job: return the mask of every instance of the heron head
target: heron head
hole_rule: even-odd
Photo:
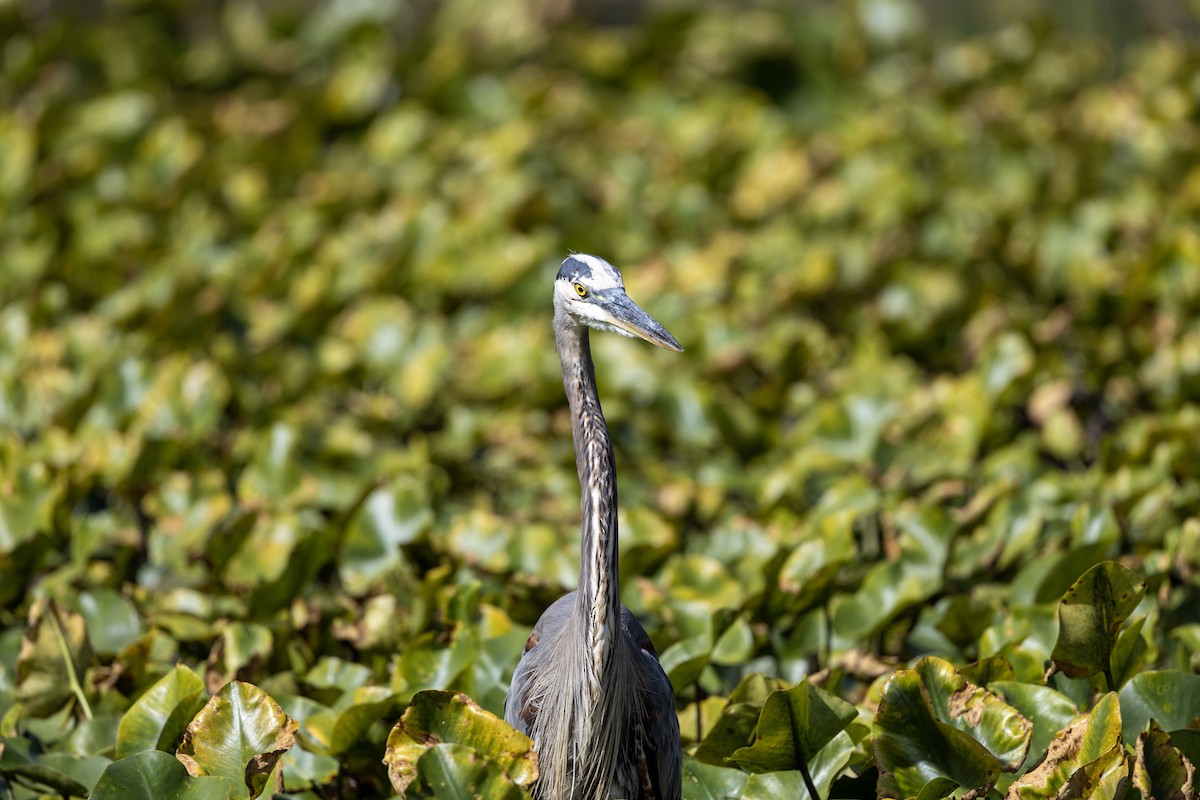
[[[576,323],[600,330],[613,331],[627,336],[640,338],[665,349],[680,352],[684,350],[669,332],[627,296],[620,271],[602,258],[584,254],[572,254],[562,263],[555,282],[554,300],[556,308]]]

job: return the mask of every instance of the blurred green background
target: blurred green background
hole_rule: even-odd
[[[1041,685],[1056,637],[1058,598],[1092,565],[1115,559],[1147,582],[1122,679],[1156,668],[1200,672],[1200,221],[1200,48],[1187,4],[763,3],[401,2],[397,1],[0,3],[0,735],[21,738],[94,784],[130,705],[178,662],[198,671],[211,694],[232,677],[263,687],[299,722],[315,755],[289,769],[289,791],[320,797],[389,791],[380,758],[389,724],[419,689],[460,688],[497,713],[530,624],[576,580],[578,489],[550,322],[551,278],[569,249],[597,254],[622,267],[630,294],[686,346],[679,356],[613,336],[593,336],[602,399],[614,439],[620,480],[623,598],[651,631],[675,684],[689,742],[744,676],[761,671],[791,684],[813,673],[868,715],[874,678],[922,654],[960,665],[1003,654],[1015,681]],[[17,661],[36,599],[54,598],[88,630],[79,691],[40,696]],[[874,796],[871,735],[862,729],[839,752],[843,796]],[[1058,674],[1047,684],[1084,712],[1107,685]],[[335,746],[312,715],[355,708],[365,723]]]

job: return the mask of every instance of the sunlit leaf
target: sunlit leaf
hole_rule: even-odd
[[[178,750],[179,759],[193,776],[219,776],[249,787],[251,797],[277,790],[266,782],[280,756],[294,745],[298,724],[287,716],[273,699],[253,685],[235,681],[227,684],[196,716],[189,725]]]
[[[122,758],[144,750],[157,749],[173,753],[193,718],[204,706],[204,684],[201,678],[186,666],[177,665],[137,699],[121,718],[117,731],[116,756]]]
[[[945,660],[925,656],[912,667],[919,675],[937,718],[968,734],[987,748],[990,753],[998,759],[1004,772],[1013,772],[1020,766],[1027,752],[1031,735],[1031,722],[993,692],[970,683]]]

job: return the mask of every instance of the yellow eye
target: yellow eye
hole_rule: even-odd
[[[574,283],[574,288],[577,295],[581,298],[586,298],[588,294],[587,290],[582,284],[578,283]]]

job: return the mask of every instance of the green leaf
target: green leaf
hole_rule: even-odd
[[[451,629],[449,644],[430,633],[418,636],[411,640],[398,660],[393,678],[393,685],[406,699],[419,691],[430,689],[439,690],[451,687],[466,670],[478,653],[478,641],[470,627],[456,623]]]
[[[1114,546],[1107,542],[1097,542],[1046,557],[1029,560],[1010,584],[1011,603],[1015,606],[1032,605],[1061,601],[1062,597],[1081,576],[1115,552]]]
[[[843,772],[854,754],[856,747],[846,731],[839,733],[825,746],[818,751],[808,764],[810,774],[818,794],[813,800],[822,800],[831,796],[830,791],[834,782]],[[810,800],[810,794],[799,769],[766,773],[752,774],[746,784],[742,799],[760,798],[766,800],[782,797]]]
[[[788,608],[794,611],[806,608],[821,598],[833,583],[843,566],[854,558],[856,551],[852,531],[854,522],[863,512],[859,507],[852,505],[846,508],[828,512],[822,517],[816,529],[799,542],[787,557],[779,571],[778,584]]]
[[[1150,646],[1142,632],[1148,618],[1144,614],[1135,619],[1120,632],[1114,645],[1110,660],[1113,678],[1117,687],[1122,686],[1145,665],[1151,654]]]
[[[277,422],[267,431],[259,432],[254,442],[254,455],[244,472],[239,476],[237,495],[245,501],[260,502],[269,508],[277,509],[292,508],[315,492],[314,480],[301,469],[297,457],[300,444],[298,432],[295,427],[283,422]],[[287,544],[281,540],[287,535],[282,533],[267,536],[263,543],[269,545],[273,554]],[[274,529],[283,524],[283,520],[270,526]]]
[[[116,714],[97,714],[92,719],[78,723],[66,737],[54,746],[56,751],[79,758],[102,752],[110,754],[115,752],[119,725],[121,716]]]
[[[371,680],[371,670],[366,666],[331,656],[323,656],[304,676],[304,682],[312,687],[333,691],[336,697],[348,691],[367,685]]]
[[[676,693],[682,693],[698,680],[705,667],[709,664],[712,651],[712,638],[710,634],[702,634],[672,644],[660,655],[660,662]]]
[[[806,800],[809,796],[805,788],[802,774],[798,771],[787,771],[751,775],[741,796],[742,800],[774,800],[778,798],[796,798],[800,800]]]
[[[916,800],[940,800],[951,795],[958,785],[954,780],[943,777],[938,777],[927,783],[920,793],[916,796]]]
[[[725,766],[729,757],[738,749],[751,745],[762,708],[772,693],[785,690],[786,686],[780,679],[752,672],[743,679],[731,694],[716,720],[710,727],[694,753],[695,758],[699,761],[716,766]]]
[[[88,792],[87,787],[50,763],[32,755],[29,741],[24,739],[0,738],[0,776],[10,779],[19,778],[46,788],[54,793],[66,796],[85,797]]]
[[[969,735],[982,744],[999,760],[1005,772],[1014,772],[1023,761],[1028,750],[1032,726],[1028,720],[994,693],[966,681],[949,662],[933,657],[926,657],[919,660],[914,666],[929,697],[936,717]]]
[[[20,546],[34,540],[39,530],[50,529],[53,508],[62,490],[51,471],[42,462],[18,466],[13,474],[12,468],[8,467],[10,484],[0,496],[0,556],[10,554]]]
[[[89,640],[96,652],[103,654],[116,654],[137,640],[143,634],[143,624],[133,604],[120,594],[111,590],[104,589],[80,593],[76,606],[85,620]]]
[[[215,691],[237,677],[248,677],[240,674],[243,669],[254,664],[261,664],[269,658],[273,648],[273,637],[270,629],[263,625],[234,622],[227,625],[215,643],[209,656],[206,673],[206,685]]]
[[[341,763],[338,758],[308,751],[302,741],[300,746],[294,747],[286,752],[280,760],[284,778],[284,789],[289,792],[301,789],[324,786],[335,780],[341,768]]]
[[[340,760],[322,752],[314,752],[323,749],[301,735],[298,739],[298,746],[287,751],[280,760],[286,790],[290,792],[297,790],[326,784],[335,778],[340,768]],[[295,695],[278,695],[277,700],[287,715],[299,723],[302,733],[309,718],[329,709],[325,706],[307,697]]]
[[[1096,565],[1083,574],[1064,595],[1059,605],[1060,632],[1051,656],[1057,668],[1072,677],[1086,677],[1103,672],[1112,679],[1111,658],[1121,624],[1137,606],[1144,594],[1145,584],[1130,569],[1110,561]],[[1109,685],[1109,690],[1117,690],[1117,685]]]
[[[91,716],[81,683],[93,655],[86,631],[86,624],[82,616],[67,609],[56,601],[48,601],[44,598],[36,601],[30,609],[29,620],[18,659],[15,695],[25,714],[35,717],[47,717],[59,710],[73,697],[80,703],[86,715]]]
[[[140,751],[158,749],[173,753],[191,720],[204,705],[204,684],[200,677],[184,665],[177,665],[137,699],[127,712],[122,716],[117,731],[116,754],[119,759]]]
[[[399,699],[389,688],[377,686],[364,686],[343,694],[333,708],[313,714],[305,721],[304,731],[329,754],[335,756],[345,752],[361,738],[372,724],[389,716]]]
[[[937,592],[942,583],[949,547],[957,528],[948,515],[938,509],[927,507],[919,509],[906,508],[898,517],[900,556],[898,560],[878,563],[868,571],[857,591],[835,607],[834,614],[834,628],[840,636],[853,639],[871,634],[881,629],[900,611],[924,601]]]
[[[419,779],[417,787],[421,792],[420,796],[435,798],[439,800],[467,800],[472,797],[481,800],[526,800],[531,796],[524,791],[496,764],[486,759],[480,759],[474,749],[460,744],[447,743],[432,746],[421,755],[417,763]]]
[[[1171,731],[1169,735],[1172,745],[1177,748],[1180,752],[1193,766],[1200,765],[1200,730],[1185,729]]]
[[[414,542],[428,530],[433,520],[433,514],[422,492],[402,481],[397,485],[379,488],[372,492],[349,520],[339,560],[339,573],[351,592],[363,591],[390,569],[404,562],[400,547]]]
[[[790,690],[771,693],[762,709],[757,724],[755,741],[752,746],[738,749],[729,757],[748,772],[766,772],[797,769],[801,764],[809,764],[820,750],[848,725],[858,715],[854,706],[807,682],[802,682]]]
[[[748,778],[747,774],[737,769],[707,764],[685,755],[683,759],[682,774],[683,795],[694,800],[722,800],[741,797]]]
[[[44,767],[56,770],[70,780],[84,787],[87,793],[92,792],[105,769],[112,763],[112,759],[102,755],[82,756],[74,756],[59,752],[50,752],[41,754],[39,760]]]
[[[997,655],[985,658],[971,664],[966,665],[958,669],[959,674],[968,681],[976,685],[992,688],[991,684],[999,682],[1011,681],[1016,675],[1012,664],[1005,656]]]
[[[537,762],[531,739],[480,707],[464,694],[454,692],[429,690],[415,695],[400,720],[389,734],[384,759],[393,788],[403,797],[415,779],[451,781],[453,775],[460,773],[460,768],[449,763],[474,760],[481,764],[490,764],[497,772],[488,774],[505,776],[510,783],[497,785],[529,786],[537,777]],[[454,749],[425,761],[426,754],[443,743],[457,745]]]
[[[226,685],[196,716],[187,729],[177,755],[192,776],[220,776],[243,784],[250,789],[252,797],[257,797],[267,788],[266,780],[281,755],[294,745],[298,724],[286,715],[274,700],[260,689],[250,684],[234,681]]]
[[[739,665],[749,659],[753,652],[754,640],[753,633],[749,624],[744,617],[738,616],[733,621],[718,637],[712,649],[711,656],[712,663],[722,665]]]
[[[176,758],[157,750],[138,753],[114,762],[105,768],[88,800],[241,800],[246,797],[246,790],[241,781],[234,781],[224,777],[193,777]]]
[[[998,681],[991,684],[990,688],[995,691],[1032,723],[1031,743],[1023,767],[1027,767],[1040,758],[1057,732],[1066,727],[1079,714],[1078,709],[1072,700],[1051,687],[1011,681]]]
[[[1200,719],[1200,675],[1171,670],[1144,672],[1134,676],[1120,691],[1121,714],[1124,720],[1123,735],[1126,742],[1133,742],[1144,729],[1152,718],[1167,731],[1195,727]]]

